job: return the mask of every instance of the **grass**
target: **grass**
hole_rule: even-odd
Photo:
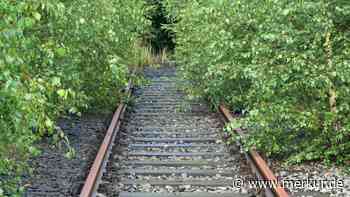
[[[168,51],[166,48],[162,49],[159,53],[156,53],[150,45],[145,45],[141,44],[137,41],[135,44],[135,53],[134,58],[131,62],[132,65],[138,67],[138,68],[142,68],[146,66],[159,67],[169,61]]]

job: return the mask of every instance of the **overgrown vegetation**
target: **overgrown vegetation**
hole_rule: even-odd
[[[243,118],[234,123],[233,127],[243,127],[250,135],[244,140],[247,147],[254,147],[278,158],[287,158],[291,162],[318,160],[340,164],[350,165],[350,10],[350,2],[345,0],[321,1],[256,0],[246,1],[216,0],[209,1],[193,0],[166,0],[165,4],[171,20],[178,21],[171,28],[176,34],[176,53],[177,61],[181,66],[183,77],[191,82],[189,92],[209,98],[214,106],[223,103],[242,113]]]
[[[89,107],[103,108],[113,105],[124,96],[119,91],[125,87],[128,80],[128,67],[143,63],[140,59],[135,62],[138,53],[134,46],[140,35],[149,29],[150,23],[145,17],[145,2],[137,0],[76,0],[72,1],[60,0],[33,0],[21,1],[15,0],[7,1],[0,1],[0,146],[0,196],[19,196],[22,189],[18,184],[19,178],[25,167],[26,158],[38,152],[32,143],[46,135],[55,135],[55,122],[58,117],[66,113],[77,113]]]
[[[163,0],[146,0],[149,8],[145,18],[147,18],[152,22],[150,32],[149,31],[145,40],[147,42],[149,42],[152,47],[155,54],[163,53],[165,51],[163,50],[169,51],[173,51],[174,47],[174,42],[173,40],[175,36],[169,29],[163,28],[167,25],[171,23],[171,22],[166,16],[166,12],[165,8],[163,4]]]

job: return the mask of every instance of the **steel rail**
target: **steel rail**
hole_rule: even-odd
[[[105,136],[90,170],[80,194],[80,197],[95,197],[99,182],[102,176],[103,171],[109,158],[110,153],[113,145],[114,140],[119,132],[119,128],[121,123],[120,120],[124,113],[126,108],[126,104],[120,103],[114,114]],[[246,153],[245,154],[246,158],[252,170],[260,180],[269,181],[276,183],[278,183],[276,178],[264,159],[260,155],[256,150],[253,149]],[[276,188],[265,188],[265,195],[269,197],[271,196],[284,197],[289,197],[288,193],[278,184]],[[221,105],[219,108],[219,110],[224,116],[228,122],[231,122],[234,118],[229,110],[225,106]],[[131,95],[131,80],[125,90],[129,98]],[[235,132],[240,135],[242,135],[242,131],[238,129],[235,129]]]
[[[284,197],[289,197],[289,195],[285,190],[279,183],[276,177],[273,172],[269,167],[267,163],[256,150],[252,149],[245,153],[246,158],[249,163],[252,170],[256,175],[258,179],[264,181],[268,181],[272,183],[276,183],[276,187],[271,188],[267,187],[263,189],[265,189],[265,195],[269,197],[271,196]],[[220,105],[219,107],[219,111],[223,114],[228,123],[234,120],[234,118],[231,113],[224,105]],[[242,136],[242,131],[238,128],[236,128],[235,131],[238,135]]]
[[[85,182],[80,194],[80,197],[92,197],[96,196],[96,192],[98,187],[98,184],[102,176],[103,170],[105,167],[109,158],[110,153],[112,148],[115,137],[116,137],[120,127],[120,120],[123,116],[126,108],[126,104],[120,103],[117,108],[114,114],[103,141],[96,156]],[[131,94],[131,88],[132,84],[130,80],[125,90],[129,98]]]

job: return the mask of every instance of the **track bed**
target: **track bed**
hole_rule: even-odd
[[[49,138],[45,138],[37,145],[42,151],[39,157],[35,157],[30,160],[30,164],[33,168],[33,173],[24,176],[23,183],[25,190],[24,197],[74,197],[78,196],[92,162],[98,150],[98,144],[101,144],[105,131],[110,119],[110,114],[83,114],[82,117],[75,117],[63,118],[59,121],[58,125],[70,140],[70,144],[75,150],[75,157],[71,159],[64,156],[65,152],[67,151],[64,145],[60,148],[56,147],[52,147],[52,143]]]
[[[128,111],[122,122],[122,125],[108,162],[98,190],[98,196],[143,197],[206,197],[249,196],[249,189],[234,187],[234,180],[243,175],[241,168],[243,159],[237,147],[230,148],[226,147],[222,139],[223,120],[219,114],[210,112],[203,103],[185,101],[185,95],[176,88],[175,68],[165,68],[157,70],[148,69],[145,73],[151,84],[140,88],[135,91],[136,99],[134,105],[129,107]]]

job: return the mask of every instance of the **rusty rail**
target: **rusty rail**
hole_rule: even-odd
[[[96,196],[96,192],[98,185],[98,183],[102,176],[103,170],[106,165],[108,159],[112,148],[113,142],[119,130],[120,124],[120,120],[122,117],[126,108],[126,104],[120,103],[114,114],[111,122],[109,126],[104,139],[101,145],[90,170],[80,194],[80,197],[87,197]],[[130,80],[125,90],[129,98],[131,94],[131,88],[132,84]]]
[[[96,157],[87,177],[83,187],[80,194],[80,197],[89,197],[96,196],[96,192],[98,185],[98,183],[102,176],[103,170],[106,165],[108,159],[113,145],[113,142],[119,130],[120,124],[120,120],[122,117],[126,108],[126,104],[120,103],[114,114],[111,122],[107,131],[104,139],[100,147]],[[266,162],[260,155],[257,151],[251,150],[247,153],[245,153],[247,159],[253,171],[260,180],[271,181],[277,184],[277,179],[274,175],[272,171],[268,166]],[[265,188],[265,195],[268,196],[289,197],[288,193],[279,185],[275,188]],[[232,121],[234,118],[229,110],[222,105],[218,108],[229,122]],[[125,90],[130,98],[131,92],[131,80]],[[237,129],[236,128],[235,132],[240,135],[242,134],[241,130]]]
[[[277,179],[270,168],[269,167],[267,163],[260,155],[256,150],[252,149],[245,154],[247,159],[250,164],[253,171],[260,180],[269,181],[273,182],[274,183],[278,183]],[[290,196],[288,194],[280,184],[277,184],[277,187],[271,188],[265,188],[265,195],[268,196],[286,197]],[[231,113],[225,106],[221,105],[220,104],[219,109],[222,113],[228,122],[230,122],[234,120],[234,118]],[[238,135],[242,136],[242,131],[238,128],[234,130]]]

